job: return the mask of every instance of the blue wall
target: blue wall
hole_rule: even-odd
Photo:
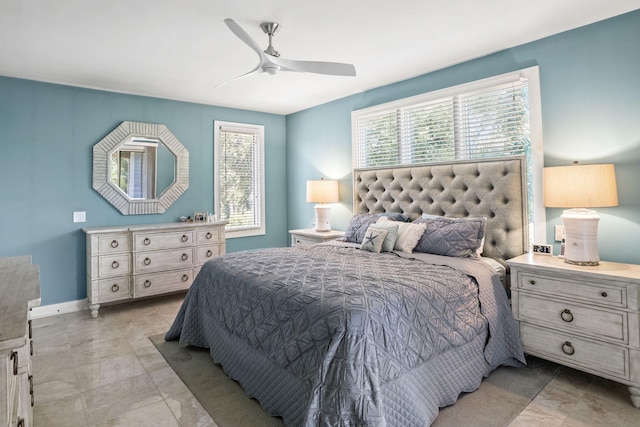
[[[600,214],[599,242],[601,259],[610,261],[640,263],[640,137],[640,10],[418,77],[359,94],[287,116],[288,221],[290,228],[309,227],[314,218],[313,207],[305,202],[304,185],[306,180],[326,176],[341,180],[341,204],[332,210],[332,227],[345,230],[352,210],[351,170],[351,111],[536,65],[540,68],[545,166],[570,165],[574,159],[584,163],[615,163],[620,207],[597,209]],[[547,242],[553,241],[553,226],[560,223],[561,209],[547,209]]]
[[[10,78],[0,77],[0,170],[3,180],[0,192],[0,256],[32,254],[33,262],[40,265],[42,300],[43,305],[78,300],[86,297],[85,239],[81,227],[174,222],[182,215],[193,215],[194,211],[213,211],[213,120],[221,120],[265,125],[266,200],[266,236],[230,239],[227,243],[228,252],[259,247],[287,245],[286,211],[286,195],[280,190],[286,186],[285,158],[286,152],[285,116],[260,113],[63,86]],[[165,124],[190,152],[190,187],[165,214],[123,216],[91,188],[92,146],[125,120]],[[87,211],[87,223],[72,223],[72,211]]]

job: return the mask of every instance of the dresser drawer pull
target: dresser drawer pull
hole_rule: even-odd
[[[189,276],[187,274],[183,274],[182,276],[182,280],[183,282],[187,282],[189,280]]]
[[[532,285],[535,285],[536,283],[536,281],[535,280],[531,280],[528,282]]]
[[[206,255],[207,257],[211,257],[213,254],[214,253],[210,250],[207,250]]]
[[[119,285],[117,284],[113,284],[111,288],[111,291],[114,292],[114,293],[119,291]]]
[[[207,232],[206,235],[206,239],[210,239],[212,238],[212,234],[211,232]]]
[[[601,292],[601,296],[605,298],[609,296],[608,295],[607,292],[603,291]]]
[[[150,265],[151,263],[151,259],[148,257],[146,257],[143,262],[146,265]]]
[[[11,352],[10,360],[14,361],[13,362],[13,375],[17,375],[18,373],[18,352],[14,350],[14,351]]]
[[[25,427],[25,422],[23,418],[19,418],[17,422],[16,427]]]
[[[33,356],[33,340],[28,341],[30,342],[30,355]]]
[[[31,398],[31,405],[33,408],[34,404],[34,400],[33,381],[33,375],[29,375],[28,377],[29,383],[29,390]]]
[[[565,353],[567,355],[573,355],[575,352],[575,350],[571,343],[572,342],[566,341],[562,346],[561,348],[564,354]]]
[[[143,285],[145,288],[149,288],[151,285],[151,284],[150,280],[145,280],[145,283],[144,281]]]
[[[181,240],[183,242],[187,242],[188,240],[188,236],[186,235],[182,235]]]
[[[113,261],[111,265],[113,269],[115,269],[119,268],[119,262],[117,261]]]
[[[119,244],[117,240],[113,240],[110,245],[112,248],[116,248],[120,245]]]
[[[28,336],[30,340],[32,337],[32,319],[28,320]]]
[[[188,256],[186,253],[183,253],[181,259],[182,257],[183,262],[184,261],[188,260],[189,257]]]
[[[569,309],[565,309],[561,312],[560,316],[563,321],[568,322],[568,323],[573,321],[574,317],[570,310]]]
[[[145,246],[146,245],[150,245],[151,241],[149,238],[145,238],[143,242]]]

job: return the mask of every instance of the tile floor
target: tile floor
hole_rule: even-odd
[[[180,307],[184,294],[170,296],[101,308],[97,319],[91,319],[88,310],[33,320],[34,350],[33,363],[35,400],[34,421],[35,427],[142,426],[178,426],[187,427],[216,425],[154,347],[147,337],[166,332]],[[515,420],[510,427],[547,426],[577,427],[596,426],[640,426],[640,411],[631,405],[626,387],[564,367],[547,386]]]

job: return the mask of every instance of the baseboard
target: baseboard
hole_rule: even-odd
[[[88,309],[87,299],[83,299],[81,300],[71,301],[67,302],[43,306],[34,307],[31,311],[31,318],[35,319],[40,318],[52,316],[60,314],[75,312],[84,310]]]

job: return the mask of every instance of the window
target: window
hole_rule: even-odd
[[[264,126],[214,121],[214,150],[215,210],[218,214],[220,219],[228,222],[226,229],[227,237],[232,238],[265,234],[264,183],[264,163],[263,159],[264,145]]]
[[[543,162],[539,76],[537,67],[501,75],[352,112],[353,150],[354,168],[360,168],[429,163],[462,159],[491,158],[506,156],[525,155],[527,159],[527,168],[531,237],[536,241],[546,242],[544,222],[545,216],[542,200],[541,174]]]

